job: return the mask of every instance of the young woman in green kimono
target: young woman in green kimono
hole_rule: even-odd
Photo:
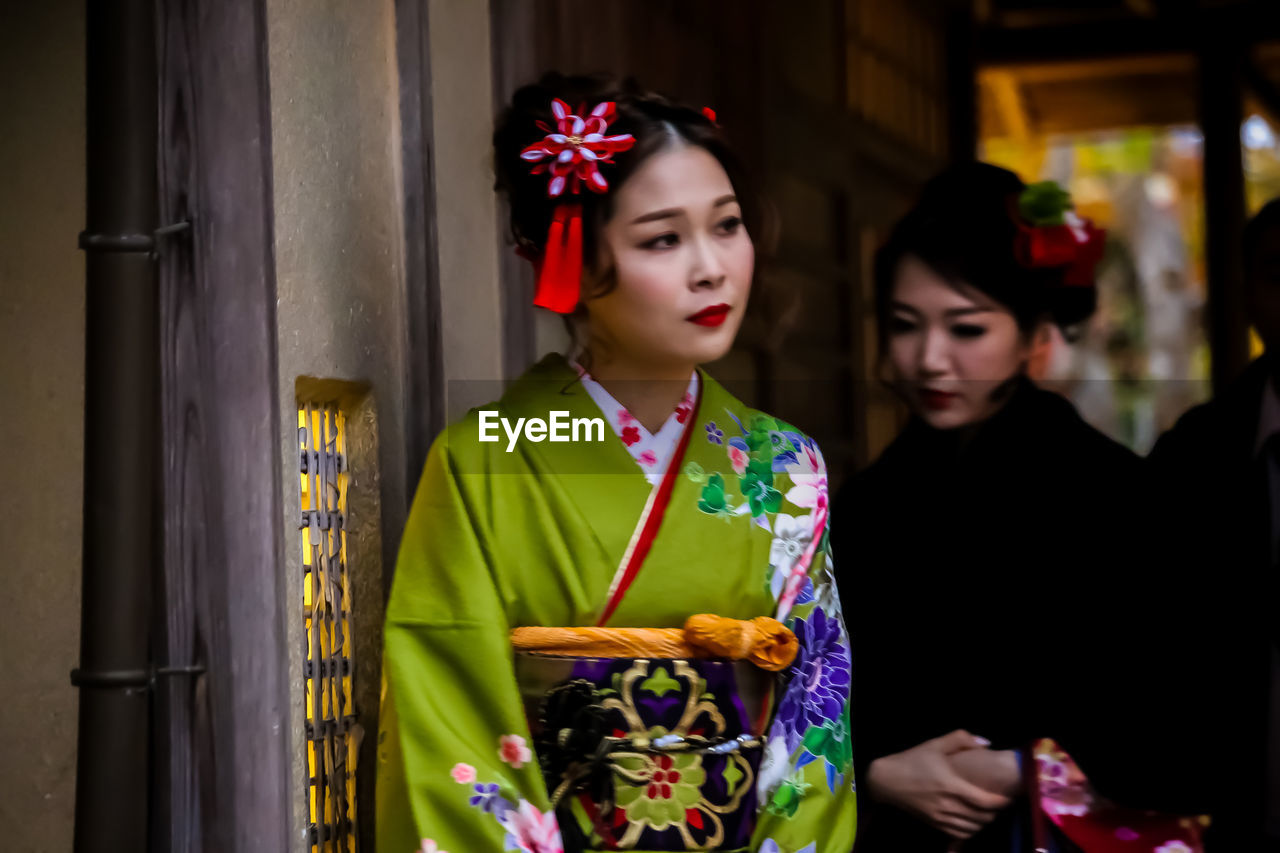
[[[432,449],[407,523],[386,618],[384,698],[378,749],[378,850],[386,853],[727,850],[766,853],[849,853],[856,825],[849,725],[850,655],[827,550],[827,480],[821,452],[796,428],[742,404],[698,367],[728,353],[744,313],[754,277],[756,201],[712,114],[597,80],[551,75],[517,93],[494,134],[498,186],[508,195],[514,237],[540,270],[536,303],[570,315],[578,346],[571,358],[549,355],[509,387],[501,399],[449,427]],[[710,613],[790,643],[787,658],[762,669],[740,658],[768,658],[772,646],[699,648],[691,616]],[[521,643],[544,626],[554,635],[641,644],[630,654],[533,654]],[[693,654],[657,654],[635,637],[673,637]]]

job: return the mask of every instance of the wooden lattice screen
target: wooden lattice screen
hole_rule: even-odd
[[[345,528],[348,484],[346,418],[336,404],[299,403],[301,510],[300,530],[304,569],[303,616],[305,621],[304,678],[311,848],[314,853],[354,853],[358,850],[356,826],[356,764],[361,733],[352,698],[351,586],[347,568]]]

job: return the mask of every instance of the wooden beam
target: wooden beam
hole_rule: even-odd
[[[1124,4],[1132,13],[1141,17],[1151,18],[1156,16],[1158,11],[1153,0],[1124,0]]]
[[[1280,42],[1263,42],[1255,45],[1253,49],[1253,58],[1259,65],[1263,67],[1276,64],[1280,64]]]
[[[1204,137],[1204,178],[1208,299],[1208,327],[1212,356],[1212,375],[1214,388],[1219,391],[1235,380],[1249,359],[1248,326],[1243,289],[1244,285],[1240,247],[1245,215],[1244,176],[1240,136],[1243,108],[1243,76],[1241,51],[1229,44],[1215,42],[1202,50],[1200,61],[1200,124]]]
[[[981,76],[982,83],[989,87],[1006,136],[1018,141],[1025,141],[1031,137],[1032,131],[1019,81],[1015,75],[1001,71],[988,71]]]
[[[1072,61],[1059,61],[1016,63],[984,62],[979,74],[1006,73],[1015,76],[1021,83],[1029,85],[1045,83],[1070,82],[1134,76],[1195,73],[1196,59],[1194,53],[1188,51],[1129,56],[1102,57]]]
[[[1080,26],[1099,27],[1112,26],[1115,22],[1133,20],[1132,10],[1121,8],[1070,8],[1059,6],[1034,9],[1022,9],[997,12],[992,21],[1001,27],[1012,30],[1027,31],[1044,28],[1064,26]]]
[[[974,19],[965,7],[956,5],[944,10],[943,29],[946,71],[946,94],[947,156],[952,163],[969,160],[977,157],[979,111],[977,69],[977,39]]]
[[[1093,22],[1030,27],[1022,29],[987,27],[979,32],[979,60],[982,65],[1027,64],[1150,54],[1195,52],[1207,32],[1224,43],[1234,43],[1241,49],[1253,44],[1280,39],[1280,3],[1259,3],[1199,10],[1187,16],[1151,19],[1131,17],[1110,22],[1103,26]]]
[[[545,52],[546,45],[529,34],[539,32],[539,26],[546,26],[550,10],[521,0],[491,0],[490,6],[493,67],[493,115],[499,114],[519,87],[535,81],[540,73],[556,64],[541,58],[539,49]],[[504,375],[518,377],[540,355],[537,351],[535,310],[530,299],[535,287],[533,266],[515,254],[508,225],[509,207],[506,198],[499,195],[498,204],[500,220],[498,254],[500,279],[502,283],[502,334]]]
[[[395,0],[400,101],[405,269],[406,422],[405,429],[406,496],[411,500],[433,439],[445,426],[442,314],[435,203],[435,160],[432,145],[432,103],[427,0]],[[394,566],[394,560],[384,560],[387,589]]]
[[[1249,93],[1261,104],[1263,109],[1271,118],[1273,122],[1280,119],[1280,91],[1272,81],[1261,69],[1255,59],[1245,59],[1242,65],[1245,84]]]
[[[204,666],[202,675],[158,679],[156,738],[166,759],[156,770],[155,784],[167,809],[156,818],[152,848],[210,853],[276,853],[293,849],[302,827],[291,813],[290,710],[285,625],[281,436],[276,336],[271,135],[268,87],[265,0],[161,0],[157,4],[160,62],[160,189],[162,222],[191,220],[190,232],[165,242],[160,258],[164,630],[157,644],[162,664]]]

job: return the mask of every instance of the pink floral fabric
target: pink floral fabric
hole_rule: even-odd
[[[1081,770],[1064,750],[1052,739],[1042,739],[1035,744],[1034,753],[1038,768],[1040,803],[1043,812],[1077,847],[1093,853],[1203,853],[1202,834],[1208,822],[1205,817],[1186,817],[1125,808],[1105,800],[1096,793]]]
[[[695,370],[692,375],[684,397],[659,430],[652,434],[619,402],[581,367],[575,364],[580,374],[584,389],[599,408],[610,426],[634,459],[650,484],[656,485],[661,479],[674,452],[685,425],[692,414],[697,398],[699,378]]]

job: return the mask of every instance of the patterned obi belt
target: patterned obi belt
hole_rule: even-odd
[[[700,614],[689,619],[684,629],[520,628],[512,632],[517,675],[539,760],[567,851],[601,849],[657,851],[740,850],[748,845],[757,818],[756,777],[761,758],[775,672],[790,665],[799,647],[792,632],[767,616],[747,622]]]

